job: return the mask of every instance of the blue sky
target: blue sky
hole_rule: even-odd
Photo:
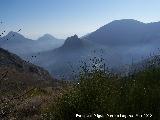
[[[80,36],[84,35],[91,32],[108,23],[114,20],[123,19],[135,19],[144,22],[151,22],[160,21],[160,0],[0,0],[0,20],[5,22],[2,26],[1,24],[1,29],[7,29],[7,32],[11,30],[15,31],[20,28],[22,28],[21,33],[27,37],[35,39],[40,36],[46,33],[52,34],[56,37],[61,38],[65,38],[74,34],[78,34]]]

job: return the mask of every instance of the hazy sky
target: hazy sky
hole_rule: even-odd
[[[21,33],[28,37],[32,38],[36,38],[46,33],[49,33],[59,38],[65,38],[74,34],[81,36],[96,30],[98,28],[114,20],[121,19],[134,19],[139,20],[143,22],[149,22],[160,21],[160,0],[0,0],[0,20],[5,22],[2,26],[1,24],[1,29],[7,29],[8,31],[12,30],[15,31],[22,27]]]

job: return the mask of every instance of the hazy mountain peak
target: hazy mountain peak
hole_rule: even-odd
[[[120,20],[115,20],[105,25],[98,29],[99,30],[103,30],[101,31],[108,29],[119,29],[122,28],[120,29],[128,28],[126,29],[130,28],[141,27],[141,26],[146,24],[137,20],[131,19],[122,19]]]
[[[72,37],[77,38],[78,38],[78,36],[76,34]]]
[[[65,44],[72,43],[76,41],[80,41],[81,39],[77,37],[79,36],[75,35],[74,36],[68,37],[65,42]]]
[[[149,30],[147,24],[141,22],[133,19],[124,19],[120,20],[116,20],[110,23],[103,26],[94,32],[90,34],[87,38],[88,40],[93,41],[97,43],[110,45],[112,46],[129,45],[136,44],[142,42],[144,42],[146,35],[147,30]]]
[[[66,40],[79,40],[78,36],[75,34],[75,35],[67,38]]]
[[[139,24],[140,23],[144,23],[137,20],[131,19],[122,19],[120,20],[115,20],[108,24],[115,23],[135,23],[133,24],[138,23]]]
[[[13,31],[10,31],[8,34],[8,35],[17,33]]]
[[[12,37],[24,38],[24,36],[16,32],[12,31],[11,31],[5,36]]]
[[[40,40],[44,40],[49,39],[47,40],[57,39],[55,37],[49,34],[45,34],[41,37],[37,39]]]
[[[75,36],[68,37],[64,43],[62,47],[62,48],[73,49],[71,50],[82,47],[83,46],[83,42],[80,38],[79,39],[77,35],[73,35]]]

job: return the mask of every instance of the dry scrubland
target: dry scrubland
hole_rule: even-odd
[[[28,85],[23,88],[20,84],[16,82],[16,77],[14,83],[18,84],[11,86],[13,84],[3,78],[1,81],[5,84],[6,90],[5,92],[1,92],[0,113],[0,118],[6,120],[10,119],[25,120],[74,120],[79,119],[74,116],[78,113],[82,115],[93,114],[99,114],[103,115],[107,114],[142,114],[149,113],[153,115],[152,118],[147,118],[143,117],[142,119],[158,120],[160,117],[160,69],[159,64],[154,67],[154,62],[148,63],[144,69],[140,71],[135,71],[131,73],[126,76],[122,76],[111,73],[106,67],[103,63],[103,59],[95,58],[90,60],[92,61],[89,67],[85,64],[81,66],[82,70],[76,80],[70,82],[62,81],[56,81],[49,85],[51,86],[43,85]],[[100,119],[109,120],[118,120],[123,118],[108,118],[105,116]],[[80,118],[83,119],[90,119],[92,120],[97,119],[96,117],[92,118]],[[132,120],[139,120],[140,118],[133,117]],[[16,90],[19,88],[16,86],[20,86],[20,90]],[[7,89],[7,85],[9,85],[9,89]]]

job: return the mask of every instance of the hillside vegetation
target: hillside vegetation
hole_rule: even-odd
[[[40,117],[41,111],[40,113],[41,107],[44,108],[46,107],[42,107],[50,101],[53,101],[53,97],[54,98],[60,93],[61,89],[65,83],[63,83],[52,78],[47,71],[42,68],[25,61],[16,55],[9,52],[1,48],[0,49],[0,120],[10,120],[15,119],[19,120],[19,118],[24,119],[39,119]]]
[[[110,72],[110,71],[103,62],[103,59],[94,57],[88,65],[84,62],[81,67],[81,71],[74,81],[70,82],[61,81],[57,82],[56,86],[52,86],[48,85],[43,86],[39,85],[29,89],[24,92],[17,93],[16,97],[10,97],[11,94],[6,96],[2,94],[0,106],[1,110],[0,114],[0,118],[5,120],[12,119],[36,120],[78,120],[76,119],[85,120],[92,120],[96,119],[109,120],[130,119],[136,120],[143,119],[158,120],[160,117],[160,67],[159,65],[154,66],[154,61],[151,63],[147,63],[145,69],[133,72],[125,76],[118,75]],[[3,74],[1,80],[3,83]],[[10,91],[8,90],[4,93],[8,93]],[[10,86],[5,85],[6,88]],[[22,86],[19,83],[18,86]],[[123,115],[120,118],[120,114]],[[133,118],[129,118],[133,116]]]
[[[100,119],[107,120],[117,120],[126,118],[127,119],[131,119],[136,120],[143,119],[158,120],[160,117],[160,77],[160,67],[154,66],[151,62],[146,68],[141,71],[130,74],[128,76],[122,77],[118,75],[110,73],[106,68],[105,70],[105,64],[100,64],[103,60],[96,58],[92,59],[93,63],[89,68],[85,63],[82,67],[82,71],[76,84],[72,85],[70,89],[63,93],[63,95],[58,99],[56,103],[52,104],[46,111],[46,114],[44,114],[44,119],[63,120],[89,119],[93,120],[94,119],[98,119],[96,114],[101,115]],[[81,115],[81,118],[77,117],[76,118],[76,114]],[[93,66],[99,63],[99,66]],[[120,114],[125,116],[121,117],[120,118]]]

